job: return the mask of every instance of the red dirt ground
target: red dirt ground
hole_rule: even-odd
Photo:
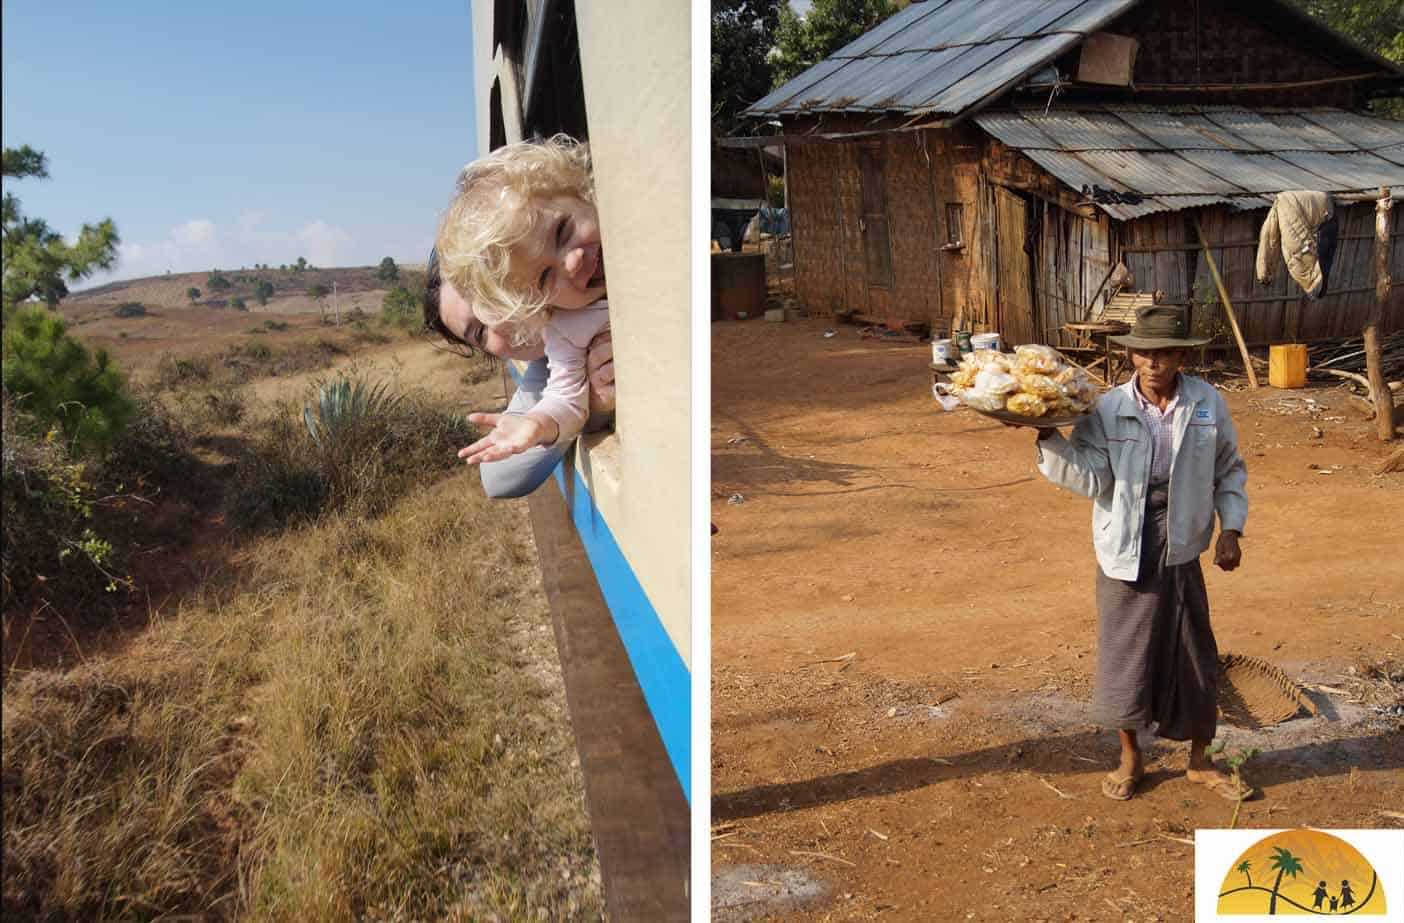
[[[713,336],[713,786],[713,903],[718,920],[1188,920],[1192,912],[1193,830],[1228,825],[1233,806],[1184,779],[1185,745],[1155,747],[1139,795],[1125,804],[1102,798],[1098,780],[1115,762],[1115,740],[1088,723],[1095,624],[1089,502],[1042,481],[1034,465],[1033,430],[1006,428],[965,409],[944,414],[929,395],[929,347],[863,342],[852,326],[824,339],[825,321],[714,323]],[[1399,702],[1404,686],[1378,679],[1371,666],[1404,661],[1404,564],[1397,533],[1404,516],[1404,475],[1373,475],[1386,450],[1338,388],[1226,392],[1249,468],[1250,511],[1242,567],[1231,575],[1205,565],[1219,649],[1269,658],[1297,679],[1333,686],[1335,693],[1313,692],[1323,714],[1257,732],[1226,728],[1229,748],[1262,747],[1244,773],[1264,796],[1244,804],[1238,824],[1247,827],[1382,827],[1401,823],[1379,811],[1404,807],[1402,723],[1374,709]]]

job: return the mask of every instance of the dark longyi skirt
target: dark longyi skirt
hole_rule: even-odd
[[[1152,486],[1145,511],[1139,578],[1133,582],[1110,579],[1099,568],[1096,585],[1098,616],[1098,650],[1092,716],[1097,724],[1114,729],[1145,729],[1154,723],[1157,736],[1175,740],[1209,740],[1214,737],[1217,719],[1217,648],[1210,624],[1207,594],[1199,559],[1178,566],[1166,566],[1167,514],[1168,489]]]

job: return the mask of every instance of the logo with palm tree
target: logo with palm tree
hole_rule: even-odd
[[[1274,833],[1257,842],[1233,862],[1218,895],[1218,915],[1349,915],[1382,916],[1386,914],[1386,895],[1374,868],[1355,847],[1338,837],[1319,830],[1301,829]],[[1256,885],[1251,872],[1255,866],[1268,871],[1268,878]]]

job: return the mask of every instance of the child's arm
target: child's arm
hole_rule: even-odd
[[[587,351],[590,342],[608,323],[607,307],[601,301],[597,307],[559,313],[545,331],[546,352],[549,366],[549,377],[541,400],[526,414],[470,414],[469,422],[494,426],[484,438],[458,452],[469,464],[497,461],[539,445],[551,446],[574,438],[586,422],[589,413]]]

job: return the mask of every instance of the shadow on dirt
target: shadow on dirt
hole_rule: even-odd
[[[1035,768],[1042,774],[1086,773],[1086,767],[1060,760],[1042,761],[1033,755],[1052,751],[1105,750],[1109,735],[1104,731],[1088,730],[1074,734],[1029,738],[939,759],[913,758],[894,760],[863,769],[793,782],[767,785],[716,795],[712,803],[712,822],[732,821],[777,812],[810,808],[862,798],[907,792],[943,782],[999,771],[1019,772]],[[1347,775],[1353,770],[1404,770],[1404,753],[1396,731],[1383,730],[1370,736],[1320,741],[1263,753],[1252,762],[1252,783],[1262,788],[1307,778]],[[1180,773],[1168,770],[1152,770],[1147,776],[1141,790],[1149,790]],[[1009,753],[1028,751],[1029,758],[1016,767],[1009,766]]]

